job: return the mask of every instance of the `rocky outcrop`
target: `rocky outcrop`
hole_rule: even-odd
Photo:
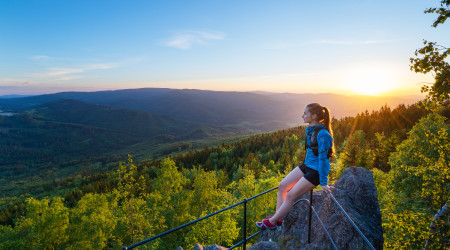
[[[280,250],[280,248],[275,242],[271,241],[261,241],[251,246],[249,249],[258,250]]]
[[[220,246],[215,244],[214,245],[206,246],[206,247],[201,245],[197,243],[194,247],[193,250],[225,250],[228,248]]]
[[[377,192],[374,182],[372,172],[362,168],[351,167],[346,170],[332,188],[332,194],[365,236],[376,249],[382,249],[383,245],[383,235],[381,221],[381,213],[378,205]],[[325,231],[314,214],[312,216],[311,243],[308,245],[308,235],[309,207],[307,201],[298,201],[288,215],[284,218],[283,225],[274,230],[264,230],[259,237],[258,243],[249,249],[261,249],[258,245],[263,246],[267,249],[334,249],[332,244]],[[313,197],[313,207],[314,207],[338,249],[370,249],[363,239],[331,198],[322,191],[315,191]],[[309,193],[300,198],[309,199]]]

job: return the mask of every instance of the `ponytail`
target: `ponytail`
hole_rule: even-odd
[[[323,106],[318,103],[312,103],[307,105],[308,109],[311,114],[316,114],[319,122],[323,123],[324,126],[326,130],[330,133],[331,137],[333,137],[333,132],[331,122],[331,117],[330,110],[327,108]],[[333,152],[335,152],[334,145],[334,141],[332,147]]]
[[[325,107],[323,107],[324,116],[323,117],[323,123],[325,127],[328,131],[333,138],[333,133],[331,123],[331,115],[329,109]]]

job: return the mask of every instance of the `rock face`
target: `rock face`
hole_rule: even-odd
[[[275,242],[269,241],[261,241],[255,244],[250,247],[249,246],[249,250],[280,250],[280,248]]]
[[[225,250],[228,248],[220,246],[215,244],[214,245],[206,246],[206,247],[201,245],[197,243],[194,247],[193,250]]]
[[[332,194],[361,231],[376,249],[383,249],[383,235],[380,210],[378,205],[377,192],[374,182],[372,172],[362,168],[351,167],[346,170],[332,188]],[[260,234],[258,242],[273,241],[282,249],[335,249],[316,216],[312,213],[311,239],[311,243],[308,245],[308,233],[309,211],[308,202],[300,200],[296,203],[288,215],[284,217],[283,225],[274,230],[265,230]],[[370,248],[335,203],[331,197],[322,190],[314,192],[313,197],[313,206],[327,229],[338,249],[370,249]],[[309,193],[300,198],[309,199]],[[278,249],[276,248],[265,248],[268,249]]]

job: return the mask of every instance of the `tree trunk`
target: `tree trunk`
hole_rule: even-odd
[[[442,207],[437,213],[434,217],[432,222],[431,223],[429,233],[431,234],[429,238],[426,242],[424,249],[428,249],[426,248],[432,243],[431,236],[432,235],[436,233],[436,227],[437,229],[436,222],[436,221],[441,220],[450,210],[450,200],[448,200],[445,206]]]

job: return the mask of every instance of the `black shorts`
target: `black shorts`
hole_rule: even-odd
[[[318,186],[320,182],[319,175],[318,171],[315,170],[306,166],[305,164],[300,164],[302,165],[298,166],[300,169],[304,174],[304,178],[306,179],[314,185]]]

